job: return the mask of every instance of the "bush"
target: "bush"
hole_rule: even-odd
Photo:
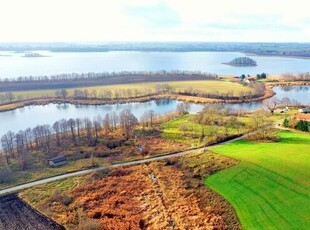
[[[96,171],[91,174],[91,178],[95,180],[99,180],[106,176],[111,170],[110,168],[104,168],[104,169]]]
[[[122,144],[122,142],[121,141],[113,140],[111,141],[109,141],[106,146],[110,149],[114,149],[121,146]]]
[[[295,128],[302,131],[309,132],[310,130],[310,122],[304,121],[302,121],[302,120],[298,122]]]
[[[285,127],[289,127],[289,119],[287,118],[285,118],[283,122],[283,126]]]
[[[12,181],[13,179],[13,174],[12,170],[8,167],[7,168],[1,169],[0,170],[0,183],[8,183]]]
[[[87,219],[83,220],[79,225],[79,228],[77,229],[84,230],[96,230],[100,229],[100,223],[98,221],[91,219]]]
[[[54,192],[53,193],[49,199],[50,203],[57,202],[61,203],[67,206],[71,204],[72,202],[72,198],[58,190],[54,190]]]

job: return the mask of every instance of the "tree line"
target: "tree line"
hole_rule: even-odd
[[[12,158],[18,159],[19,164],[22,169],[26,167],[26,160],[30,151],[41,151],[47,154],[47,156],[52,147],[60,147],[68,144],[79,145],[84,145],[95,146],[104,132],[112,132],[119,126],[123,135],[128,139],[133,133],[134,127],[138,124],[138,120],[130,110],[126,109],[118,113],[115,112],[107,113],[103,119],[100,115],[92,120],[88,118],[64,119],[57,121],[52,125],[38,125],[33,128],[28,128],[24,130],[21,130],[16,133],[9,131],[1,137],[1,145],[7,164],[10,164]],[[145,114],[144,121],[154,118],[154,112],[149,112],[150,116]]]
[[[190,80],[196,80],[219,79],[218,75],[196,71],[165,71],[147,72],[139,71],[141,72],[133,71],[94,73],[78,73],[62,74],[47,76],[35,76],[21,77],[10,79],[7,78],[0,80],[0,92],[24,90],[47,89],[72,88],[101,85],[124,84],[128,83],[149,82],[156,82]]]
[[[282,74],[280,78],[285,81],[310,81],[310,73],[308,72],[304,73],[299,73],[295,74],[289,73]]]
[[[109,72],[101,72],[95,73],[97,72],[79,73],[66,73],[58,74],[47,76],[48,75],[34,76],[22,76],[15,78],[10,78],[0,79],[0,82],[27,82],[42,81],[40,82],[49,81],[68,81],[75,80],[73,81],[88,79],[94,79],[98,80],[100,79],[120,77],[124,76],[128,77],[133,76],[191,76],[195,77],[202,76],[205,78],[209,78],[211,79],[218,78],[218,75],[199,71],[190,71],[176,70],[168,71],[163,70],[159,71],[131,71]]]

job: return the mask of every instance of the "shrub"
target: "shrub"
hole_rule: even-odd
[[[283,126],[285,127],[289,127],[289,119],[287,118],[285,118],[283,122]]]
[[[95,180],[99,180],[106,176],[111,170],[110,168],[105,168],[94,172],[91,174],[91,178]]]
[[[62,203],[63,204],[67,206],[71,204],[72,202],[72,198],[70,197],[66,194],[65,194],[59,190],[56,189],[50,197],[49,200],[51,203],[56,202]]]
[[[302,131],[309,132],[310,130],[310,122],[304,121],[302,121],[302,120],[298,122],[295,128]]]
[[[93,219],[87,219],[83,220],[79,225],[79,228],[77,229],[84,230],[96,230],[100,229],[100,223],[97,221]]]
[[[13,179],[13,174],[12,170],[8,167],[7,168],[1,169],[0,170],[0,183],[8,183],[12,181]]]

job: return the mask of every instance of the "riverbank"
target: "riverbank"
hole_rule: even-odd
[[[63,104],[65,103],[77,105],[103,105],[114,104],[135,103],[139,103],[148,102],[154,100],[161,100],[165,99],[170,100],[175,100],[187,102],[198,103],[220,104],[221,103],[235,104],[238,103],[251,102],[263,100],[271,97],[275,95],[271,88],[267,88],[263,96],[255,98],[249,99],[228,100],[224,99],[217,99],[200,97],[183,95],[177,94],[164,94],[148,96],[134,98],[124,99],[101,100],[97,99],[77,100],[78,99],[68,98],[64,99],[60,98],[36,98],[14,103],[2,105],[0,107],[0,112],[4,112],[22,108],[28,106],[36,105],[59,104]]]
[[[89,99],[75,99],[71,97],[63,99],[64,98],[49,97],[43,98],[41,97],[28,99],[21,101],[0,105],[0,112],[10,111],[28,106],[37,105],[58,104],[62,104],[66,103],[76,105],[109,105],[116,104],[135,103],[139,103],[148,102],[154,100],[161,100],[165,99],[170,100],[175,100],[187,102],[191,103],[214,104],[219,104],[223,103],[232,104],[260,101],[270,98],[276,95],[276,94],[273,90],[274,87],[285,86],[310,86],[310,81],[296,81],[294,82],[265,82],[266,88],[264,95],[256,98],[246,99],[246,95],[244,99],[219,99],[202,97],[196,96],[184,95],[176,93],[172,93],[154,94],[147,96],[143,96],[131,98],[112,99],[108,100],[96,99],[91,98]]]

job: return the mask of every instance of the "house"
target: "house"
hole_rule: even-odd
[[[244,79],[244,81],[248,84],[257,82],[256,81],[256,77],[251,77],[249,76]]]
[[[67,161],[66,157],[62,156],[58,156],[60,157],[56,157],[48,160],[49,165],[53,167],[56,167],[67,164]]]
[[[304,113],[300,113],[297,115],[297,119],[300,120],[310,122],[310,114]]]
[[[239,82],[241,82],[241,78],[238,76],[234,76],[233,78],[232,76],[231,82],[241,83]]]
[[[310,108],[301,108],[303,109],[299,109],[300,114],[301,113],[306,113],[304,114],[310,113]]]

